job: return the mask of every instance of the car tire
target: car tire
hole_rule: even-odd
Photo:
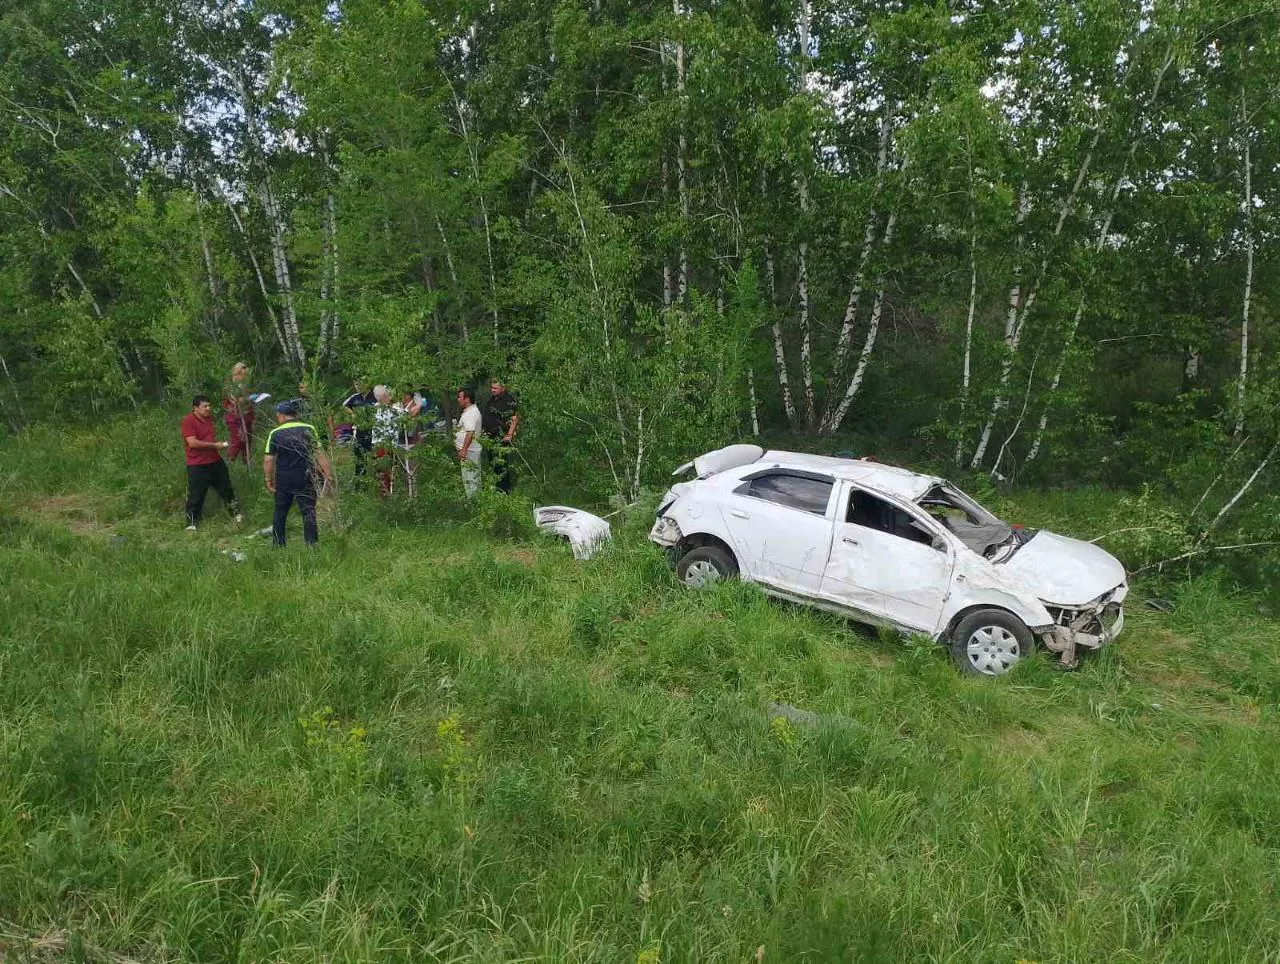
[[[952,633],[950,649],[953,659],[963,672],[973,675],[1000,676],[1007,672],[1016,664],[1030,655],[1034,647],[1034,636],[1022,621],[1007,611],[993,608],[975,610],[963,618]]]
[[[737,565],[731,554],[716,545],[704,545],[693,548],[681,556],[676,567],[677,577],[686,585],[696,588],[704,588],[720,581],[736,578],[738,571]]]

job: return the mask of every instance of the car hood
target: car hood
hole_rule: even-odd
[[[1078,606],[1088,603],[1125,582],[1126,575],[1122,564],[1111,554],[1093,544],[1040,530],[1002,566],[1028,584],[1042,601],[1063,606]]]

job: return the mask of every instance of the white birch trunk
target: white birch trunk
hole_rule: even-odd
[[[477,193],[484,230],[490,297],[490,312],[492,320],[494,344],[498,345],[499,331],[499,317],[497,305],[496,273],[493,254],[491,226],[480,173],[477,147],[468,127],[466,117],[466,110],[455,89],[453,94],[456,113],[458,117],[461,131],[467,150],[473,179]]]
[[[83,292],[89,299],[95,315],[98,319],[102,319],[104,315],[99,303],[70,258],[65,258],[64,262],[69,271],[75,279]],[[126,368],[130,367],[126,363]]]
[[[460,288],[450,245],[447,236],[444,231],[440,218],[436,214],[435,221],[441,239],[444,252],[446,265],[452,286],[453,297],[457,297],[460,293]],[[461,333],[464,343],[470,338],[465,312],[460,314]]]
[[[687,236],[690,213],[690,203],[687,179],[687,140],[685,110],[686,80],[685,73],[685,48],[682,40],[677,42],[675,49],[676,85],[679,113],[679,125],[677,159],[677,185],[681,217],[681,240],[679,252],[679,271],[677,288],[678,300],[681,304],[685,303],[689,282],[689,263],[687,247]],[[681,0],[673,0],[674,13],[678,17],[682,16]]]
[[[201,245],[203,263],[206,271],[206,281],[210,296],[210,308],[216,319],[218,311],[219,294],[213,260],[202,215],[202,204],[198,190],[194,192],[196,202],[197,222]]]
[[[642,467],[645,452],[644,439],[644,408],[640,407],[637,414],[636,427],[636,457],[632,482],[630,501],[634,503],[639,497],[641,487]]]
[[[306,368],[306,358],[301,339],[292,294],[292,289],[285,245],[285,225],[269,179],[264,177],[259,193],[259,197],[270,231],[270,242],[278,291],[282,299],[281,321],[289,349],[289,357],[299,370]]]
[[[1036,358],[1033,359],[1028,376],[1023,405],[1013,428],[1000,447],[989,474],[990,479],[995,480],[1004,478],[999,473],[999,467],[1009,445],[1018,432],[1024,420],[1030,399],[1036,365],[1039,357],[1038,352]]]
[[[1038,456],[1047,426],[1050,403],[1057,390],[1083,314],[1087,292],[1082,292],[1076,311],[1064,339],[1064,345],[1047,394],[1035,437],[1024,464],[1034,461]],[[1128,153],[1108,197],[1108,207],[1093,252],[1095,260],[1101,253],[1107,242],[1119,195],[1135,156],[1139,141],[1135,134],[1131,139]],[[1151,108],[1158,96],[1164,76],[1172,62],[1174,52],[1170,49],[1157,75],[1152,88],[1144,104],[1144,113]],[[1096,267],[1089,271],[1091,279]]]
[[[747,376],[750,410],[750,415],[753,437],[759,437],[760,433],[756,387],[753,367],[749,365],[747,369]]]
[[[877,281],[877,292],[870,316],[868,330],[855,372],[834,414],[826,421],[821,430],[823,434],[831,435],[838,431],[844,420],[853,401],[861,387],[876,342],[881,320],[887,280],[883,273]],[[897,217],[896,209],[889,213],[881,246],[886,249],[891,244]]]
[[[800,301],[801,364],[807,428],[811,431],[816,427],[816,416],[812,361],[811,305],[808,278],[808,241],[800,241],[798,248],[797,282]],[[807,87],[811,8],[809,0],[801,0],[797,28],[798,34],[797,69],[798,91],[803,94]],[[802,217],[802,231],[809,232],[810,199],[807,178],[802,169],[797,179],[797,186]]]
[[[570,195],[583,243],[583,251],[587,258],[589,272],[602,330],[603,346],[607,370],[612,375],[612,337],[609,324],[610,310],[596,268],[591,236],[586,226],[577,191],[572,165],[562,143],[557,151],[565,168],[570,190]],[[616,379],[609,377],[621,447],[624,452],[627,447],[628,430],[621,405],[621,399]]]
[[[771,330],[776,372],[785,413],[790,427],[794,430],[797,426],[797,417],[789,380],[781,320],[776,299],[776,290],[775,267],[771,249],[766,238],[765,247],[765,273],[771,311],[773,318]]]
[[[852,340],[852,334],[856,324],[856,318],[865,280],[866,271],[874,244],[878,219],[876,203],[882,189],[884,176],[887,165],[891,125],[889,108],[887,101],[880,127],[880,135],[875,184],[866,222],[860,255],[837,342],[833,370],[837,374],[841,371]]]
[[[4,356],[0,354],[0,368],[3,372],[12,395],[15,401],[18,413],[18,419],[9,419],[11,429],[16,433],[24,427],[28,420],[27,415],[23,401],[8,367]]]
[[[330,320],[329,265],[329,248],[330,242],[327,218],[323,218],[322,223],[322,268],[320,286],[320,295],[321,305],[319,338],[317,346],[317,357],[322,365],[328,351]]]
[[[334,194],[329,192],[326,201],[326,216],[328,231],[331,308],[330,313],[330,350],[337,344],[341,331],[341,316],[340,312],[341,296],[339,249],[336,215],[336,202]]]
[[[675,276],[666,252],[664,250],[662,267],[663,275],[663,308],[668,310],[675,301]],[[664,210],[666,205],[669,192],[669,163],[664,156],[662,163],[662,189]]]
[[[1252,197],[1250,141],[1244,89],[1241,90],[1241,112],[1243,151],[1244,195],[1243,199],[1244,219],[1244,228],[1246,239],[1246,270],[1243,299],[1239,370],[1237,379],[1235,436],[1239,438],[1243,434],[1249,355],[1249,333],[1254,255],[1254,239],[1251,227]]]
[[[807,272],[808,246],[807,242],[801,241],[798,248],[797,280],[800,303],[799,325],[801,336],[801,362],[806,424],[812,429],[815,421],[815,401],[811,349],[811,334],[809,290]],[[807,214],[807,191],[802,180],[801,185],[801,195],[805,200],[800,207]]]
[[[1205,529],[1196,543],[1197,548],[1204,543],[1208,536],[1228,513],[1236,505],[1252,486],[1280,449],[1280,442],[1276,442],[1258,465],[1250,476],[1223,507]]]
[[[251,241],[236,210],[230,200],[224,198],[224,202],[237,228],[243,239],[253,267],[265,305],[284,357],[290,358],[290,350],[271,299],[260,264],[253,249]]]
[[[977,284],[976,213],[971,205],[970,211],[971,219],[971,254],[970,261],[971,275],[970,294],[965,333],[961,398],[961,423],[962,427],[967,416],[971,381],[972,344],[977,294]],[[963,456],[963,434],[957,438],[954,460],[956,465],[961,465]]]
[[[1011,309],[1006,325],[1006,351],[1001,367],[996,394],[970,467],[976,469],[981,466],[996,422],[1007,403],[1008,385],[1024,326],[1037,297],[1039,286],[1047,270],[1050,254],[1047,250],[1041,262],[1038,273],[1026,295],[1020,311],[1014,307],[1014,298],[1018,285],[1011,294]],[[1070,191],[1061,203],[1057,222],[1049,240],[1049,249],[1059,236],[1087,175],[1100,134],[1100,129],[1095,129],[1090,145],[1078,170]]]

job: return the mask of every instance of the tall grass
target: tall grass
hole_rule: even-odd
[[[440,473],[420,507],[391,509],[359,494],[348,497],[343,532],[323,531],[320,551],[272,550],[211,511],[201,533],[181,532],[182,470],[168,421],[105,424],[94,436],[43,431],[0,447],[0,947],[17,956],[214,960],[753,960],[762,946],[767,960],[1276,960],[1280,941],[1278,626],[1221,581],[1205,578],[1164,587],[1179,603],[1171,616],[1135,609],[1120,643],[1067,675],[1038,660],[998,683],[961,678],[938,648],[878,637],[837,618],[771,602],[744,585],[694,595],[677,586],[637,516],[620,524],[611,551],[583,565],[563,545],[520,533],[493,539],[496,509],[477,525]],[[255,470],[237,476],[256,529],[269,510]],[[818,713],[816,726],[769,714],[774,702]]]

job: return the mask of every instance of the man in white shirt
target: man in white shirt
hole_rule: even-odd
[[[482,425],[482,414],[474,402],[473,391],[468,388],[458,390],[457,399],[461,415],[457,423],[455,438],[455,445],[460,463],[464,490],[469,499],[479,491],[481,480],[481,448],[480,437]]]
[[[376,405],[371,435],[377,467],[377,471],[382,496],[391,494],[396,465],[396,442],[398,426],[398,414],[393,407],[390,389],[385,385],[378,385],[372,390]]]

